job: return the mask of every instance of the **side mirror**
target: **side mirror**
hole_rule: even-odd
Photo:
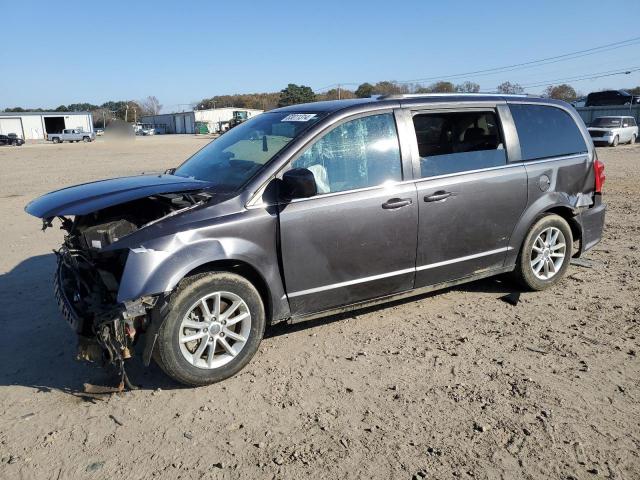
[[[286,199],[305,198],[311,197],[317,195],[317,188],[315,178],[312,172],[305,168],[297,168],[286,171],[283,175],[281,186],[281,196]]]

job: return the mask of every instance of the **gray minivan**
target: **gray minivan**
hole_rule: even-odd
[[[26,212],[43,219],[45,228],[58,218],[67,234],[59,252],[54,288],[62,314],[79,336],[80,357],[116,364],[125,382],[124,362],[133,354],[134,345],[143,334],[142,358],[146,365],[153,358],[169,376],[187,385],[203,385],[222,380],[240,371],[256,352],[267,324],[308,319],[413,295],[508,272],[527,289],[542,290],[560,282],[572,258],[593,247],[601,239],[605,209],[601,195],[605,175],[585,125],[572,107],[559,101],[521,96],[436,94],[392,96],[296,105],[263,113],[232,129],[165,174],[136,176],[95,182],[55,191],[30,202]]]

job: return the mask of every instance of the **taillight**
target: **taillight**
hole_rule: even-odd
[[[594,162],[595,184],[595,193],[602,193],[602,188],[606,179],[605,172],[604,174],[605,164],[600,161],[596,158]]]

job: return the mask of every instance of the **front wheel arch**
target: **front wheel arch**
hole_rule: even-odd
[[[264,334],[265,320],[264,306],[254,285],[243,277],[225,272],[210,272],[193,275],[182,280],[167,302],[168,309],[164,311],[162,325],[155,331],[156,346],[151,353],[162,370],[175,380],[190,386],[199,386],[218,382],[236,374],[247,365],[256,352]],[[184,313],[190,309],[184,307],[199,298],[206,298],[212,290],[222,289],[222,293],[230,292],[233,297],[243,302],[250,315],[248,320],[250,332],[241,331],[244,338],[231,336],[231,331],[226,332],[230,339],[244,342],[234,354],[227,343],[227,352],[232,353],[231,358],[220,366],[204,366],[189,361],[182,349],[180,336]],[[206,336],[201,346],[206,350],[198,348],[195,354],[198,358],[209,348],[209,355],[216,355],[216,342],[210,343],[210,337]],[[226,328],[234,329],[238,327],[224,327],[226,322],[217,316],[213,321],[220,330],[209,335],[216,337],[225,337]],[[210,331],[205,327],[204,332]]]
[[[181,282],[187,281],[191,278],[204,274],[216,272],[236,274],[244,278],[254,286],[258,292],[264,305],[265,321],[267,325],[273,322],[273,303],[271,297],[271,292],[263,276],[252,266],[246,262],[234,260],[216,260],[198,266],[187,273],[183,277],[176,286],[177,289]],[[145,334],[145,343],[143,357],[143,363],[148,366],[152,358],[158,332],[162,326],[166,317],[166,312],[172,293],[167,294],[162,294],[158,300],[155,307],[151,313],[151,322]]]
[[[191,276],[204,273],[219,272],[224,272],[233,273],[243,277],[255,286],[259,293],[264,304],[267,324],[271,323],[273,314],[272,307],[271,292],[265,279],[253,266],[246,262],[237,260],[217,260],[202,264],[187,273],[182,280]]]

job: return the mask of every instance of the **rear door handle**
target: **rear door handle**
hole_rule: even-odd
[[[410,205],[412,204],[412,200],[407,198],[403,199],[399,198],[393,198],[391,199],[390,199],[386,202],[382,204],[382,208],[385,209],[395,209]]]
[[[424,201],[427,202],[434,202],[443,200],[450,197],[454,195],[454,193],[441,190],[440,191],[436,191],[434,194],[427,196],[424,197]]]

